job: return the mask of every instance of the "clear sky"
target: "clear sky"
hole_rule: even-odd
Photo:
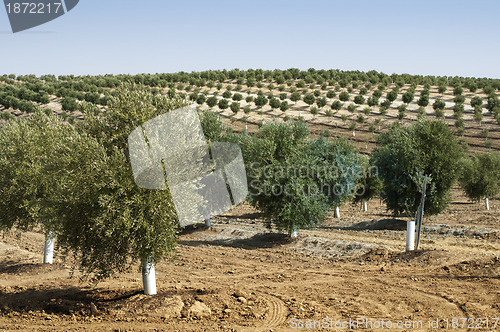
[[[12,34],[5,9],[0,8],[0,73],[33,74],[126,74],[209,70],[240,68],[286,69],[292,67],[303,69],[377,70],[388,74],[403,73],[427,75],[466,76],[500,78],[500,26],[498,18],[500,13],[500,1],[496,0],[379,0],[323,1],[267,0],[263,1],[215,0],[151,0],[147,1],[117,0],[80,0],[79,4],[67,14],[46,24],[24,32]]]

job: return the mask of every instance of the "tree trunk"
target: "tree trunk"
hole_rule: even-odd
[[[366,199],[362,199],[362,210],[363,212],[367,212],[367,201]]]
[[[413,220],[407,222],[407,228],[406,247],[406,251],[412,251],[414,250],[415,238],[415,221]]]
[[[485,202],[486,210],[490,210],[489,201],[489,199],[487,198],[485,198]]]
[[[154,262],[151,256],[147,256],[146,258],[143,258],[142,263],[142,274],[144,293],[146,295],[156,295],[157,293],[156,284],[155,271]]]
[[[298,234],[296,225],[295,227],[294,225],[290,231],[290,237],[293,238],[297,238]]]
[[[335,218],[340,218],[340,211],[338,206],[336,206],[335,209],[335,215],[334,213]]]
[[[51,231],[47,231],[45,235],[44,255],[43,262],[45,264],[52,264],[53,262],[53,254],[54,250],[55,236],[53,232]]]

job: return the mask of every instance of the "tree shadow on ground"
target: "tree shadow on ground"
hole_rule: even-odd
[[[359,231],[368,230],[396,230],[401,231],[406,230],[407,224],[407,220],[397,219],[381,219],[379,220],[364,221],[352,225],[343,227],[337,226],[318,226],[318,229],[326,229],[349,230]]]
[[[183,240],[179,241],[180,244],[188,246],[195,246],[211,244],[212,245],[228,247],[240,248],[252,250],[252,249],[269,248],[273,248],[292,243],[294,240],[289,235],[280,233],[261,233],[248,238],[239,239],[231,238],[220,239],[210,240]]]
[[[117,303],[121,301],[125,301],[134,296],[143,293],[139,290],[126,290],[90,289],[82,287],[71,286],[56,288],[47,288],[51,286],[37,286],[34,288],[23,289],[19,291],[14,287],[14,291],[0,290],[0,313],[7,314],[11,312],[18,312],[22,313],[31,312],[42,312],[49,314],[69,315],[73,314],[80,315],[88,315],[92,314],[90,303],[93,303],[97,305],[104,306],[108,303]]]

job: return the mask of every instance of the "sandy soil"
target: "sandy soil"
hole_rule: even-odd
[[[0,240],[0,330],[125,331],[159,330],[174,331],[286,331],[325,318],[324,325],[360,320],[360,329],[371,330],[370,325],[383,321],[416,323],[415,327],[394,330],[429,330],[429,320],[440,319],[439,326],[444,330],[448,318],[451,330],[452,318],[489,319],[489,329],[500,313],[500,200],[491,200],[491,211],[485,211],[483,205],[468,202],[459,191],[455,190],[452,206],[440,216],[425,220],[421,249],[411,253],[404,253],[406,220],[391,219],[378,200],[368,202],[369,212],[359,212],[359,206],[347,205],[342,207],[340,219],[331,218],[314,229],[300,231],[297,239],[291,240],[285,235],[266,229],[259,213],[245,203],[225,215],[213,219],[213,227],[187,228],[179,239],[177,260],[158,263],[156,269],[159,294],[155,296],[141,295],[141,275],[137,269],[96,285],[81,282],[76,272],[71,278],[71,265],[56,257],[56,264],[49,266],[41,264],[43,235],[35,232],[3,234]],[[466,330],[469,322],[456,330]],[[326,330],[345,330],[340,327]]]

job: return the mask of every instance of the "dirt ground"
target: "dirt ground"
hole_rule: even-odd
[[[142,285],[140,271],[133,270],[96,285],[81,282],[76,273],[71,277],[71,266],[56,255],[55,264],[49,266],[40,264],[43,248],[43,235],[35,232],[3,234],[0,238],[0,330],[123,331],[235,331],[346,330],[350,328],[364,330],[385,330],[390,321],[393,331],[431,330],[438,325],[441,330],[465,330],[480,327],[484,330],[500,329],[500,290],[500,200],[492,200],[490,212],[481,204],[469,202],[459,191],[455,190],[452,204],[443,215],[425,220],[420,250],[405,254],[405,220],[392,219],[378,200],[369,201],[369,212],[359,212],[359,206],[349,205],[341,207],[341,219],[330,218],[314,229],[300,231],[297,239],[291,240],[285,235],[266,229],[259,213],[244,204],[213,220],[211,229],[204,226],[187,229],[179,238],[177,259],[156,264],[158,296],[145,296],[141,294]]]

